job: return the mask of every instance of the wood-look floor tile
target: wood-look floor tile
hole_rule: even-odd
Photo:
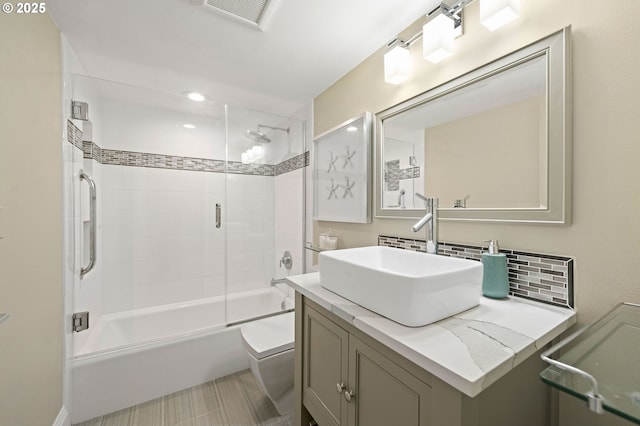
[[[244,396],[244,400],[246,405],[254,414],[257,424],[262,420],[266,420],[275,418],[279,416],[273,405],[266,395],[262,391],[259,386],[259,385],[249,370],[244,371],[236,374],[236,379],[239,383]]]
[[[215,389],[218,396],[222,403],[221,407],[228,424],[256,424],[250,411],[246,409],[245,403],[242,398],[242,393],[239,385],[232,375],[221,378],[215,381]]]
[[[260,423],[256,426],[294,426],[294,414],[293,412],[287,415],[266,420]]]
[[[248,394],[245,388],[246,382],[241,379],[245,376],[241,373],[237,373],[218,380],[214,384],[222,402],[222,408],[230,425],[255,425],[260,422],[260,418],[258,417],[261,413],[253,407],[247,396]],[[263,394],[260,398],[266,398]]]
[[[74,426],[102,426],[102,421],[104,416],[101,416],[96,418],[88,420],[84,422],[73,425]]]
[[[188,389],[192,395],[190,395],[194,417],[198,417],[211,411],[220,409],[222,404],[218,395],[215,389],[215,385],[213,381]]]
[[[123,410],[122,410],[103,416],[103,420],[101,426],[133,426],[132,417],[133,419],[133,408],[128,408]]]
[[[190,388],[186,390],[180,391],[163,397],[164,413],[165,426],[174,426],[192,419],[196,417],[193,411],[193,405],[191,401],[191,395]]]
[[[194,419],[193,420],[193,426],[225,426],[230,425],[229,421],[224,414],[222,409],[216,409]]]
[[[178,392],[123,410],[93,419],[73,426],[293,426],[293,415],[279,416],[272,403],[261,390],[249,369],[197,386]]]
[[[165,426],[164,415],[164,398],[160,398],[135,406],[131,408],[133,412],[132,417],[132,426]]]

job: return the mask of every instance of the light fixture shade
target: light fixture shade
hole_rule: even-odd
[[[454,25],[454,20],[440,12],[439,14],[427,22],[423,27],[423,58],[433,63],[437,63],[450,56],[453,52],[453,45],[455,36]]]
[[[482,24],[491,31],[493,31],[501,27],[514,20],[518,17],[520,10],[520,0],[481,0],[480,5],[480,19]]]
[[[257,160],[261,159],[263,155],[263,147],[258,145],[256,145],[252,147],[251,151],[254,159]]]
[[[185,92],[184,94],[191,100],[197,102],[202,102],[206,100],[206,95],[203,94],[198,92]]]
[[[409,48],[398,42],[395,46],[385,53],[384,58],[384,76],[385,82],[393,84],[398,84],[408,79],[410,74],[410,53]]]

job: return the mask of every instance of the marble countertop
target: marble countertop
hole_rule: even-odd
[[[482,297],[478,306],[454,316],[423,327],[407,327],[372,312],[322,287],[317,273],[287,277],[288,284],[294,289],[400,354],[432,374],[470,397],[474,397],[524,360],[535,353],[577,321],[575,311],[516,297],[498,300]]]

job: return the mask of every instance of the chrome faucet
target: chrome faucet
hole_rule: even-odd
[[[426,203],[427,213],[417,222],[411,228],[413,232],[417,232],[427,224],[425,241],[426,245],[426,253],[437,254],[438,240],[438,224],[437,226],[438,216],[437,212],[438,208],[438,198],[427,198],[423,195],[416,192],[415,196],[421,199]]]

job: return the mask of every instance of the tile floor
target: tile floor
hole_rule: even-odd
[[[261,391],[250,370],[246,370],[191,388],[181,391],[132,407],[86,421],[74,426],[241,426],[293,426],[293,413],[286,416],[279,416],[269,399]]]

